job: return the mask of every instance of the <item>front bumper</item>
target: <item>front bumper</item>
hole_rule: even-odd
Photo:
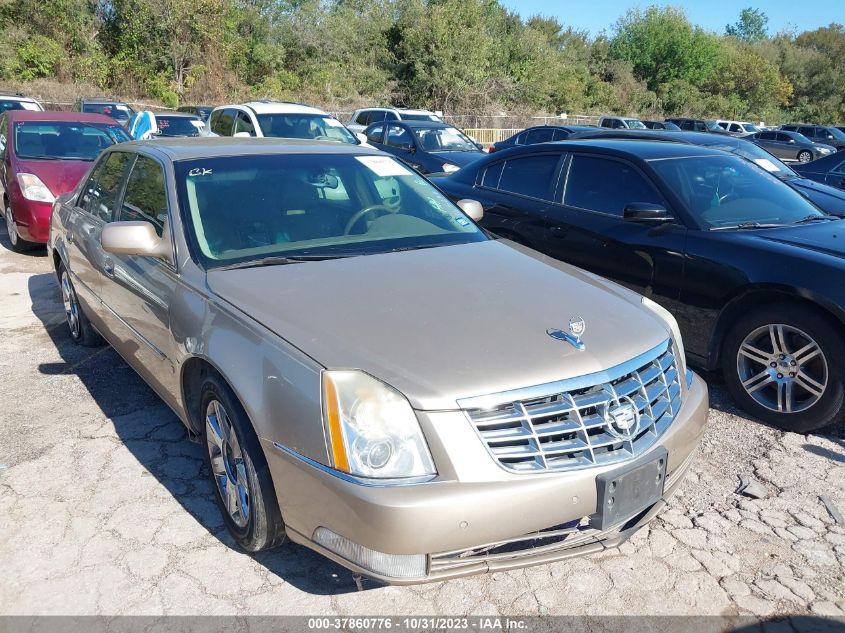
[[[440,474],[440,479],[428,483],[402,486],[373,486],[350,481],[278,447],[268,440],[262,439],[289,537],[354,571],[390,584],[410,584],[546,563],[617,546],[658,513],[684,477],[704,429],[708,409],[707,386],[697,375],[675,420],[652,448],[665,447],[668,452],[667,473],[663,499],[607,530],[579,529],[560,538],[542,538],[553,525],[570,531],[573,524],[595,513],[598,501],[596,476],[621,465],[533,475],[506,472],[496,465],[460,411],[421,414],[421,424],[435,432],[426,434],[442,443],[431,443],[435,458],[457,448],[461,451],[461,466]],[[392,577],[370,571],[314,542],[313,535],[322,526],[352,542],[379,553],[426,556],[426,575],[415,578]],[[535,541],[524,538],[541,532]]]
[[[52,203],[27,200],[21,195],[11,195],[11,207],[18,234],[24,240],[37,243],[46,243],[49,238],[50,221],[52,209]]]

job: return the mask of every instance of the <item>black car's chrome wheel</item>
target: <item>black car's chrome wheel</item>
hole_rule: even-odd
[[[828,386],[828,363],[820,346],[810,335],[795,327],[785,324],[770,324],[759,327],[747,335],[740,346],[736,358],[738,375],[747,394],[763,407],[782,413],[795,413],[803,411],[818,403]]]
[[[845,344],[833,318],[809,306],[798,304],[770,304],[751,311],[736,319],[723,341],[722,366],[726,384],[737,403],[754,416],[786,430],[805,433],[834,423],[845,418]]]

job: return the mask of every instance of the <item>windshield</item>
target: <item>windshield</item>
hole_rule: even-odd
[[[131,116],[135,112],[132,108],[124,104],[100,103],[87,103],[82,105],[82,111],[88,113],[97,113],[106,115],[120,121],[128,121]]]
[[[114,144],[130,140],[125,130],[117,124],[112,125],[95,123],[61,122],[21,122],[14,125],[15,139],[15,151],[18,157],[24,159],[43,159],[94,160],[103,149]]]
[[[625,119],[625,123],[626,123],[629,129],[647,129],[645,125],[639,120],[635,119]]]
[[[176,177],[194,246],[204,264],[208,267],[278,256],[349,256],[481,241],[488,239],[459,209],[423,178],[392,157],[375,155],[325,155],[279,154],[223,157],[176,162]]]
[[[737,143],[719,142],[706,144],[705,146],[735,154],[753,162],[767,171],[782,179],[788,179],[798,176],[793,170],[777,158],[756,144],[740,139],[736,139]]]
[[[724,131],[724,128],[714,121],[710,120],[704,122],[706,127],[709,131],[713,131],[720,132]]]
[[[259,114],[257,118],[264,136],[269,137],[309,139],[336,141],[351,144],[358,144],[357,138],[337,120],[327,115],[313,114]]]
[[[425,121],[440,122],[440,119],[436,115],[432,114],[416,113],[412,114],[401,112],[401,120],[416,121]]]
[[[743,128],[744,127],[746,132],[750,133],[754,133],[762,131],[758,126],[751,124],[743,124]]]
[[[452,127],[444,128],[419,128],[413,130],[420,144],[424,151],[432,152],[449,151],[468,151],[479,152],[478,148],[470,139],[457,129]]]
[[[42,111],[37,104],[33,102],[28,102],[16,100],[4,100],[0,99],[0,113],[10,110],[19,110]]]
[[[835,127],[826,128],[826,130],[838,140],[845,140],[845,135],[842,131]]]
[[[652,160],[651,165],[682,200],[691,214],[706,226],[712,228],[726,228],[746,224],[777,225],[790,224],[811,216],[824,217],[823,213],[796,191],[769,173],[750,164],[737,156],[724,155]]]
[[[204,135],[204,124],[199,118],[156,115],[156,123],[159,130],[159,136],[166,137],[195,137]]]
[[[792,138],[798,143],[803,143],[812,145],[814,144],[809,138],[798,132],[789,132],[788,135]]]

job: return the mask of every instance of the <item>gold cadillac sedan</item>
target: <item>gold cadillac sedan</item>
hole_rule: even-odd
[[[389,583],[408,584],[544,563],[618,545],[658,513],[688,469],[707,417],[706,385],[687,368],[675,319],[655,303],[608,281],[487,235],[476,226],[481,206],[466,199],[454,205],[421,176],[393,158],[375,150],[329,142],[212,138],[128,143],[106,150],[74,191],[59,197],[53,208],[49,246],[73,339],[87,345],[109,342],[179,416],[194,439],[202,443],[218,503],[229,530],[242,548],[253,553],[291,540],[315,550],[358,573]]]

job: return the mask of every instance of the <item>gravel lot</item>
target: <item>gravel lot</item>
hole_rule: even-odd
[[[349,572],[306,550],[289,544],[270,554],[248,556],[234,549],[212,500],[198,445],[188,442],[181,423],[110,347],[92,350],[74,346],[65,329],[59,292],[44,252],[17,256],[4,240],[0,244],[0,382],[2,386],[0,468],[0,614],[14,614],[430,614],[525,615],[550,614],[704,614],[772,616],[790,614],[845,615],[845,525],[836,523],[818,497],[827,494],[845,514],[845,429],[805,436],[780,432],[739,415],[716,377],[708,377],[712,406],[708,430],[692,473],[667,510],[620,549],[542,567],[408,588],[367,585],[358,593]],[[735,494],[740,475],[752,476],[767,488],[768,497],[754,501]]]

